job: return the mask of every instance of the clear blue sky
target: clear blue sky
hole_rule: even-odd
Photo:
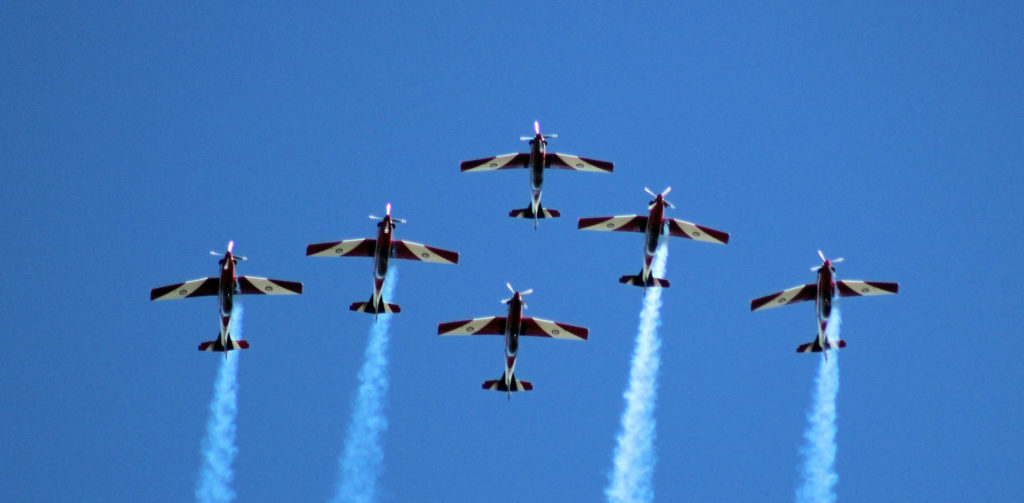
[[[131,3],[115,7],[6,2],[0,9],[0,276],[7,288],[0,301],[0,501],[190,501],[218,357],[194,349],[218,331],[214,299],[150,303],[151,287],[216,274],[216,259],[206,253],[235,239],[241,273],[304,281],[303,297],[246,298],[245,335],[253,346],[241,355],[235,489],[243,502],[324,501],[331,496],[371,317],[346,309],[371,294],[370,259],[306,259],[306,243],[373,236],[368,215],[393,202],[400,238],[460,251],[458,266],[404,262],[395,294],[404,311],[394,318],[382,501],[596,501],[606,483],[643,291],[615,281],[641,268],[641,235],[579,232],[577,217],[645,212],[644,188],[673,187],[671,216],[731,232],[728,247],[677,240],[671,242],[665,295],[655,488],[659,501],[792,501],[817,359],[793,351],[815,333],[811,304],[751,314],[749,299],[812,280],[817,249],[845,258],[839,277],[901,282],[899,296],[844,300],[837,468],[841,501],[1019,501],[1024,469],[1021,302],[1024,8],[1020,2],[870,2],[854,4],[677,2],[666,6],[597,6],[590,2],[465,2],[458,5],[304,3],[274,6]],[[536,388],[511,399],[479,388],[501,374],[501,338],[439,338],[439,321],[502,313],[506,282],[534,290],[528,314],[590,327],[590,341],[523,340],[517,371]],[[535,119],[558,137],[551,149],[616,162],[615,174],[550,173],[543,200],[564,217],[533,226],[505,215],[529,202],[527,172],[460,174],[458,161],[517,151]]]

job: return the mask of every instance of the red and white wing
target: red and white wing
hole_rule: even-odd
[[[751,301],[751,311],[761,310],[790,304],[804,301],[815,300],[817,293],[817,286],[814,282],[810,284],[801,285],[790,288],[786,290],[755,299]]]
[[[609,173],[613,172],[614,163],[610,162],[580,157],[568,154],[558,153],[550,153],[546,156],[547,168],[564,169],[579,171],[590,172]]]
[[[729,240],[729,235],[728,233],[677,219],[667,219],[669,234],[673,236],[719,244],[727,244]]]
[[[438,326],[438,335],[504,335],[507,321],[507,317],[493,316],[489,316],[465,320],[441,323]]]
[[[192,297],[217,295],[219,288],[219,277],[209,277],[207,278],[201,278],[181,283],[155,288],[151,290],[151,300],[168,300]]]
[[[376,248],[376,239],[352,239],[343,241],[312,244],[307,246],[306,255],[311,256],[333,257],[350,256],[373,256]]]
[[[539,336],[563,339],[586,340],[589,332],[587,328],[553,321],[529,317],[523,317],[522,319],[520,335]]]
[[[624,216],[601,217],[580,218],[578,222],[578,229],[583,230],[606,231],[640,232],[642,233],[646,231],[648,217],[637,215],[622,215]]]
[[[490,171],[504,169],[525,168],[529,165],[530,154],[526,153],[512,153],[499,156],[460,162],[460,167],[462,172]]]
[[[297,295],[302,293],[302,283],[282,280],[250,276],[239,276],[237,279],[240,294],[286,295]]]
[[[890,282],[878,282],[851,280],[840,280],[836,282],[839,295],[844,297],[859,296],[894,294],[898,293],[898,283]]]
[[[457,264],[459,259],[459,254],[456,252],[428,246],[422,244],[400,240],[393,241],[392,256],[396,258],[448,264]]]

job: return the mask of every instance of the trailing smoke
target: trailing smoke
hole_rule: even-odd
[[[384,313],[372,326],[364,362],[358,376],[360,383],[341,458],[338,491],[331,503],[369,503],[375,500],[376,487],[384,454],[380,444],[380,435],[387,427],[387,419],[382,410],[388,389],[388,359],[389,327],[392,314]],[[382,293],[383,302],[392,301],[392,292],[398,277],[397,269],[392,265],[386,278]]]
[[[801,487],[797,490],[796,499],[797,503],[834,503],[837,498],[834,488],[839,479],[834,466],[837,447],[835,441],[837,432],[836,417],[836,401],[839,385],[838,352],[834,350],[829,352],[828,358],[822,358],[818,370],[812,408],[807,417],[809,425],[804,434],[805,445],[800,449],[804,459],[801,471],[803,481]],[[840,329],[840,316],[838,308],[833,306],[825,337],[832,341],[839,341]]]
[[[656,459],[654,451],[655,425],[654,411],[657,395],[657,380],[660,363],[660,339],[657,329],[660,324],[661,287],[649,287],[646,292],[630,372],[628,387],[624,394],[626,405],[623,413],[614,456],[614,466],[604,493],[610,502],[653,502],[653,489],[651,480]],[[651,273],[656,277],[663,277],[667,259],[667,246],[663,244],[657,249]]]
[[[195,493],[197,501],[201,503],[227,503],[234,499],[235,493],[231,486],[233,478],[232,464],[238,449],[235,445],[237,405],[237,383],[238,351],[229,351],[221,361],[215,385],[213,398],[211,402],[206,435],[201,444],[203,457],[203,461]],[[240,303],[236,302],[233,307],[229,333],[234,340],[242,339],[242,308]]]

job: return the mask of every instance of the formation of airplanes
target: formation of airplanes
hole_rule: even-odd
[[[376,239],[361,238],[310,244],[306,248],[306,255],[318,257],[373,257],[373,290],[368,301],[351,303],[350,310],[378,315],[402,312],[400,306],[386,302],[382,293],[391,258],[455,265],[460,260],[457,252],[393,238],[396,225],[407,221],[391,217],[391,204],[387,203],[384,217],[369,216],[378,222]],[[233,254],[234,241],[230,241],[225,253],[210,252],[220,257],[220,275],[202,278],[151,289],[151,301],[218,295],[220,329],[216,339],[198,344],[199,351],[227,352],[249,348],[249,342],[234,337],[232,323],[233,295],[302,295],[302,282],[235,275],[236,264],[247,259]],[[482,388],[508,393],[533,390],[533,383],[516,379],[515,369],[520,335],[587,341],[589,330],[585,327],[525,316],[523,298],[534,290],[517,291],[507,282],[512,297],[500,301],[507,306],[506,316],[490,316],[440,323],[437,330],[441,336],[503,335],[505,364],[501,378],[484,382]],[[644,261],[639,274],[621,276],[619,282],[644,288],[669,286],[668,279],[653,277],[652,266],[655,253],[664,235],[718,244],[728,244],[730,236],[727,232],[665,216],[665,209],[676,207],[665,198],[672,187],[657,194],[644,188],[653,198],[648,205],[648,214],[579,218],[577,228],[582,230],[644,233]],[[827,333],[834,297],[897,294],[899,283],[835,279],[835,265],[844,259],[829,260],[819,249],[822,264],[811,269],[817,273],[817,282],[797,286],[752,300],[750,308],[755,311],[811,300],[816,302],[817,333],[812,341],[798,346],[797,352],[822,352],[826,359],[828,351],[846,347],[844,340],[829,340]],[[551,168],[590,172],[612,173],[614,165],[610,162],[547,151],[547,140],[558,136],[541,134],[539,122],[534,121],[534,137],[522,137],[531,147],[529,153],[513,153],[459,163],[462,172],[487,171],[526,167],[530,171],[531,199],[529,206],[509,212],[510,217],[532,219],[536,230],[539,219],[559,217],[560,211],[541,206],[541,194],[544,171]]]

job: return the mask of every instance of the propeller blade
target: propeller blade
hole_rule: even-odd
[[[503,304],[507,304],[509,303],[511,299],[503,299],[499,301]]]
[[[510,290],[514,295],[516,292],[510,283],[511,282],[507,282],[506,285],[509,290]]]
[[[218,252],[212,250],[211,249],[210,254],[216,256],[221,256],[222,254]]]
[[[675,206],[670,202],[665,199],[663,199],[663,202],[668,206],[673,209],[675,209]]]
[[[392,221],[395,222],[405,224],[407,221],[404,219],[392,218]]]
[[[671,193],[672,187],[670,186],[666,188],[661,194],[663,197],[667,195],[670,191]]]
[[[535,134],[539,135],[540,133],[539,121],[536,121],[535,119],[534,126]]]
[[[231,242],[230,240],[227,247],[227,251],[230,252],[233,250],[234,242],[232,239]]]
[[[644,187],[645,192],[652,196],[652,197],[656,197],[656,194],[647,187]]]
[[[845,258],[841,257],[833,260],[832,261],[833,264],[840,263],[844,261],[844,259]]]
[[[809,269],[813,272],[817,272],[820,270],[821,266],[814,266]]]
[[[824,255],[822,251],[819,248],[818,253],[819,256],[823,262],[826,260],[827,260]]]
[[[369,217],[372,220],[382,220],[382,218],[371,214]]]
[[[390,202],[386,204],[386,215],[390,216],[391,207],[391,203]]]
[[[531,287],[531,289],[527,289],[526,291],[520,292],[520,296],[525,296],[530,294],[534,291]]]

